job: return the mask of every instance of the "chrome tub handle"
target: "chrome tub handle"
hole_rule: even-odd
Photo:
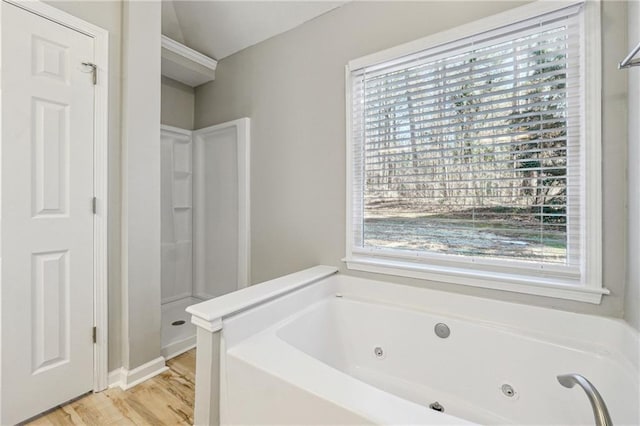
[[[571,388],[576,384],[580,386],[587,395],[593,411],[596,426],[612,426],[613,424],[606,405],[602,397],[593,384],[582,375],[573,373],[573,374],[558,375],[557,378],[558,382],[563,386],[567,388]]]

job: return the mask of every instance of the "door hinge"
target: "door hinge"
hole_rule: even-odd
[[[97,327],[94,326],[92,332],[92,339],[94,344],[97,343]]]
[[[91,69],[93,85],[97,85],[97,65],[92,63],[87,62],[83,62],[82,65],[86,67],[90,67]]]
[[[92,199],[92,210],[93,214],[96,214],[97,212],[97,199],[98,198],[94,197]]]

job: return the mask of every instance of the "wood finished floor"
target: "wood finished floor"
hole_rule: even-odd
[[[49,412],[27,424],[29,425],[92,425],[192,425],[195,382],[195,349],[168,361],[169,370],[126,391],[116,387],[99,393],[90,394]]]

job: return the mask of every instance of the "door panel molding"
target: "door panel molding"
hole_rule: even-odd
[[[37,0],[27,2],[12,0],[0,0],[4,3],[10,4],[93,38],[94,42],[94,60],[97,70],[97,78],[94,95],[94,195],[97,199],[93,230],[94,250],[93,268],[94,272],[94,324],[97,328],[96,343],[94,349],[94,366],[93,391],[100,391],[108,388],[108,265],[107,261],[108,217],[108,129],[109,113],[108,109],[109,77],[109,35],[108,31],[49,5]],[[87,200],[87,208],[90,208],[91,200]]]

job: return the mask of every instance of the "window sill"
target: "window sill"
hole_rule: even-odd
[[[352,270],[404,277],[499,290],[563,299],[595,304],[600,304],[603,295],[609,294],[609,290],[605,288],[589,288],[553,279],[526,277],[516,275],[483,271],[482,272],[459,268],[438,266],[404,261],[369,257],[354,256],[343,259],[348,269]]]

